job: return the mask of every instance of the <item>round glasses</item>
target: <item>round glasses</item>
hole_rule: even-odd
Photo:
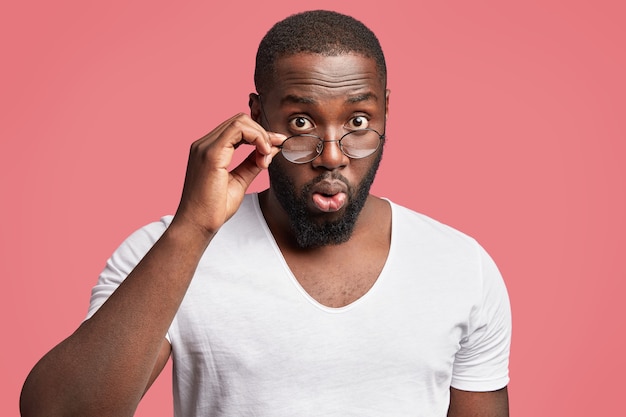
[[[348,132],[337,140],[325,140],[320,137],[310,134],[300,134],[288,137],[279,147],[284,158],[293,163],[300,164],[311,162],[321,154],[324,148],[325,142],[337,142],[342,153],[352,159],[359,159],[367,157],[375,153],[379,147],[381,142],[385,138],[385,134],[380,134],[374,129],[366,128]]]

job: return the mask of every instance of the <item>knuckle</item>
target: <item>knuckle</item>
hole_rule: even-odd
[[[245,114],[239,114],[233,121],[231,125],[239,130],[243,129],[248,123]]]
[[[238,113],[234,119],[233,120],[233,124],[235,125],[239,125],[246,124],[248,120],[249,117],[244,113]]]

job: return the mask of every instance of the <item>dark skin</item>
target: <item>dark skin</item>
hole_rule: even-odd
[[[341,153],[336,143],[326,143],[322,154],[312,162],[300,165],[291,164],[278,155],[277,146],[296,129],[311,128],[318,136],[331,140],[339,138],[354,121],[365,122],[382,132],[388,112],[389,95],[378,75],[374,60],[358,55],[327,57],[310,54],[300,54],[278,60],[276,79],[281,80],[263,93],[264,112],[277,133],[268,132],[267,122],[262,118],[258,96],[250,95],[251,117],[241,114],[234,116],[192,145],[181,202],[170,227],[99,311],[73,334],[41,359],[28,377],[22,393],[21,408],[23,416],[66,416],[71,415],[132,416],[142,396],[162,370],[170,355],[171,347],[164,337],[184,296],[202,254],[224,222],[236,212],[250,183],[274,159],[280,170],[291,178],[297,190],[323,172],[340,171],[345,181],[356,187],[372,166],[373,156],[354,161]],[[304,289],[320,303],[332,307],[340,307],[351,303],[367,292],[376,280],[388,255],[391,229],[391,211],[387,202],[371,195],[367,199],[349,240],[340,244],[303,250],[296,244],[288,218],[270,184],[270,189],[261,194],[260,201],[264,216],[289,266]],[[484,393],[468,392],[451,389],[449,417],[508,417],[507,389]],[[322,211],[311,194],[308,207],[316,219],[331,219],[342,215],[344,203],[350,200],[350,196],[336,196]],[[255,147],[248,158],[232,171],[227,171],[235,150],[242,141]],[[294,116],[305,116],[311,124],[306,122],[290,123]],[[358,259],[366,260],[358,268],[349,260]],[[323,266],[333,264],[333,275]],[[344,189],[343,184],[334,184],[332,188]]]
[[[365,63],[361,56],[321,57],[314,55],[300,55],[281,59],[276,66],[281,82],[263,94],[264,108],[272,128],[288,136],[298,133],[314,133],[328,140],[336,140],[356,123],[383,131],[387,112],[388,94],[378,77],[376,69],[368,59]],[[304,289],[320,303],[332,307],[342,307],[361,297],[375,282],[388,254],[391,230],[391,215],[389,203],[370,194],[361,212],[350,239],[342,244],[303,250],[295,243],[287,216],[271,188],[260,196],[261,206],[269,226],[290,268]],[[361,182],[372,164],[374,156],[353,160],[344,155],[337,144],[327,142],[321,155],[308,164],[292,164],[279,155],[273,161],[292,180],[299,195],[302,186],[322,174],[339,171],[349,185],[356,186]],[[308,198],[310,213],[321,221],[341,217],[346,207],[327,212],[317,207],[311,194]],[[251,116],[262,124],[258,97],[252,96]],[[345,189],[348,184],[336,184],[339,189]],[[368,259],[356,265],[353,259]],[[332,272],[323,266],[333,264]]]

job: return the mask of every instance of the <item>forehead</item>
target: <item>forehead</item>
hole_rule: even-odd
[[[384,86],[374,59],[354,53],[331,56],[309,53],[301,53],[280,58],[276,60],[272,85],[266,95],[271,99],[281,102],[288,98],[298,97],[303,100],[318,101],[335,98],[367,95],[379,100],[384,97]]]

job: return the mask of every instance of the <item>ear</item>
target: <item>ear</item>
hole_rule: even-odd
[[[385,120],[387,120],[389,113],[389,102],[390,90],[388,89],[386,89],[385,94]]]
[[[253,120],[262,126],[261,110],[259,101],[261,97],[255,93],[249,93],[249,101],[250,115]]]

